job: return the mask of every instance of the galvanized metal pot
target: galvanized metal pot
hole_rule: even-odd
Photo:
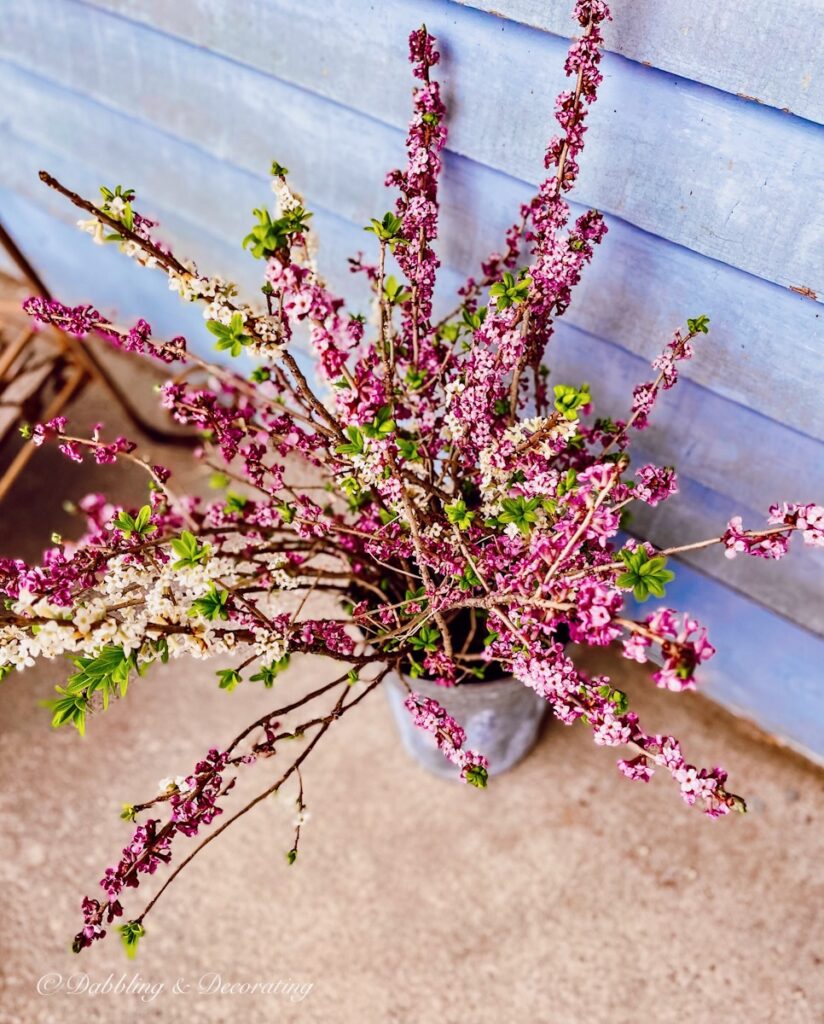
[[[517,680],[509,678],[495,681],[466,684],[449,689],[421,679],[407,680],[414,691],[437,700],[467,732],[466,746],[488,757],[490,775],[499,774],[509,769],[524,757],[534,745],[547,707],[546,701]],[[404,746],[409,754],[428,770],[442,777],[458,779],[458,769],[447,760],[437,746],[433,735],[416,727],[409,712],[404,706],[408,691],[399,676],[393,674],[385,680],[384,687]]]

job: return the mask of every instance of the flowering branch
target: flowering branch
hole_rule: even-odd
[[[171,807],[169,820],[147,817],[102,882],[105,900],[87,898],[76,949],[90,945],[122,912],[120,893],[171,860],[174,836],[195,834],[218,816],[240,766],[275,754],[286,738],[312,733],[312,739],[276,782],[218,827],[175,869],[141,915],[120,928],[126,950],[133,954],[153,903],[204,845],[297,774],[303,815],[303,763],[330,726],[392,672],[406,680],[408,711],[470,784],[483,789],[490,768],[483,753],[466,749],[463,729],[440,704],[413,689],[416,678],[452,688],[510,674],[542,696],[562,723],[585,722],[598,745],[627,746],[634,757],[617,761],[623,776],[646,782],[659,767],[676,780],[682,798],[714,817],[745,808],[721,769],[692,766],[673,737],[648,733],[607,676],[588,677],[576,667],[563,644],[619,645],[624,656],[644,665],[655,652],[654,684],[672,691],[691,689],[713,649],[701,624],[661,604],[637,622],[624,612],[625,598],[664,600],[673,575],[668,556],[717,544],[726,554],[780,559],[795,534],[807,545],[824,546],[824,507],[813,504],[774,504],[765,528],[745,530],[736,516],[718,536],[657,551],[649,542],[619,540],[622,513],[636,501],[655,508],[679,490],[674,468],[646,463],[630,474],[630,429],[644,429],[657,398],[676,384],[680,365],[710,326],[706,315],[688,319],[653,363],[654,379],[636,387],[627,420],[591,419],[593,397],[588,383],[559,382],[550,388],[543,360],[554,329],[607,227],[598,211],[587,211],[572,224],[565,195],[576,182],[588,110],[600,87],[600,27],[609,14],[603,0],[578,0],[573,13],[583,33],[571,45],[565,68],[575,85],[557,99],[559,133],[546,148],[547,177],[506,236],[504,254],[493,254],[462,288],[454,312],[433,325],[439,181],[447,115],[433,71],[440,58],[425,27],[410,34],[410,60],[416,81],[405,165],[386,178],[397,194],[392,209],[366,227],[377,240],[377,262],[350,261],[370,282],[376,315],[372,329],[326,286],[315,265],[311,215],[281,164],[272,165],[274,209],[260,208],[242,247],[263,266],[260,298],[244,302],[235,285],[202,271],[155,236],[156,224],[138,211],[133,189],[104,187],[96,204],[42,172],[42,179],[90,217],[79,224],[92,238],[161,273],[184,301],[199,303],[219,357],[214,362],[192,354],[186,338],[157,339],[145,320],[120,328],[92,308],[33,298],[24,306],[33,318],[80,338],[99,336],[128,352],[177,365],[161,391],[161,404],[177,422],[199,431],[203,443],[194,455],[211,471],[212,497],[202,498],[169,486],[169,470],[148,464],[126,438],[104,441],[96,424],[88,437],[59,418],[27,429],[32,444],[54,444],[69,460],[137,463],[150,479],[145,504],[123,508],[92,494],[78,504],[86,529],[73,543],[56,536],[39,564],[0,559],[0,675],[64,655],[72,664],[51,705],[52,723],[82,730],[156,661],[184,656],[232,662],[215,673],[225,692],[272,686],[295,654],[319,654],[346,665],[346,674],[252,723],[223,751],[212,750],[189,777],[169,780],[155,799],[128,808],[129,820],[161,804]],[[332,707],[287,731],[275,720],[339,688]],[[294,354],[301,338],[312,347],[317,372],[305,375]],[[349,688],[370,665],[376,670],[358,696]],[[225,365],[244,354],[255,364],[250,373]],[[319,618],[312,613],[319,593],[335,604]],[[288,858],[296,858],[302,816]]]

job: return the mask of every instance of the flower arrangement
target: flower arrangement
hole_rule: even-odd
[[[102,336],[118,347],[175,365],[175,374],[162,388],[162,404],[176,420],[202,432],[197,457],[211,469],[220,497],[210,501],[177,492],[166,468],[146,462],[127,438],[70,432],[63,417],[28,429],[33,444],[54,443],[71,461],[130,462],[147,474],[148,500],[141,508],[118,508],[96,493],[78,503],[88,525],[80,541],[54,538],[40,565],[0,561],[0,674],[65,654],[75,667],[51,704],[54,726],[84,726],[160,658],[232,656],[234,665],[216,671],[221,689],[273,684],[294,654],[322,654],[343,666],[334,680],[250,724],[222,750],[211,749],[188,775],[161,780],[157,795],[122,811],[136,827],[118,862],[105,870],[100,897],[86,897],[75,951],[91,945],[123,913],[123,893],[172,860],[176,837],[197,835],[221,814],[238,772],[288,746],[289,766],[249,804],[221,822],[173,871],[143,911],[118,928],[132,956],[153,903],[202,846],[293,777],[299,788],[294,840],[286,859],[295,862],[305,810],[301,766],[325,733],[394,671],[406,680],[408,713],[475,788],[487,785],[488,763],[438,701],[414,691],[420,677],[450,688],[507,673],[545,698],[557,719],[589,725],[597,744],[630,748],[617,767],[627,778],[647,782],[658,768],[674,779],[684,800],[715,818],[746,805],[726,787],[726,772],[689,764],[676,738],[648,733],[606,675],[588,679],[565,650],[565,640],[598,647],[620,642],[627,659],[659,662],[652,679],[673,692],[695,688],[696,670],[715,653],[701,624],[664,606],[637,620],[624,611],[625,597],[663,599],[672,574],[667,558],[682,551],[718,544],[727,556],[782,557],[794,532],[809,544],[824,546],[824,508],[807,504],[774,505],[765,526],[748,531],[736,517],[717,537],[664,550],[619,536],[623,513],[634,501],[656,506],[678,490],[674,469],[647,464],[630,473],[629,444],[709,327],[706,315],[687,319],[653,363],[653,379],[636,386],[625,422],[593,417],[589,384],[551,382],[543,359],[555,325],[607,228],[596,209],[572,222],[565,195],[576,182],[588,108],[600,86],[600,25],[610,14],[603,0],[578,0],[573,11],[581,30],[565,61],[575,85],[558,97],[555,112],[560,129],[546,150],[547,176],[495,252],[460,290],[454,312],[436,320],[432,305],[437,273],[438,181],[446,135],[444,104],[432,72],[440,57],[425,27],[410,35],[410,60],[417,84],[407,141],[408,164],[385,179],[398,195],[393,209],[366,227],[376,237],[376,261],[351,260],[352,272],[365,275],[375,301],[371,327],[328,290],[315,268],[311,216],[278,163],[271,168],[277,210],[259,209],[243,245],[264,267],[261,304],[244,303],[234,286],[177,257],[136,209],[134,192],[118,185],[92,204],[42,171],[41,178],[88,214],[80,226],[144,266],[162,272],[183,300],[202,304],[206,326],[225,357],[254,356],[252,373],[193,355],[184,338],[158,339],[144,319],[126,330],[92,309],[34,297],[24,305],[33,318],[79,337]],[[294,353],[307,336],[316,357],[317,375],[309,380]],[[286,727],[281,720],[321,697],[329,709]],[[313,593],[332,597],[334,611],[315,619],[308,614]]]

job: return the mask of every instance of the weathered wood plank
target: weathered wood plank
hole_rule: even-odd
[[[824,331],[819,304],[649,235],[612,218],[608,237],[583,279],[567,317],[573,325],[651,359],[674,327],[688,315],[706,312],[712,317],[713,331],[702,358],[686,365],[684,373],[715,391],[814,437],[824,437],[824,406],[819,399]],[[261,174],[248,172],[152,128],[5,65],[0,65],[0,100],[14,135],[30,144],[5,153],[9,173],[36,172],[30,146],[40,146],[88,162],[87,132],[107,139],[105,161],[95,157],[100,177],[122,179],[138,186],[150,212],[155,203],[177,210],[191,222],[206,217],[211,233],[233,243],[247,231],[248,210],[268,198],[268,186]],[[446,264],[462,273],[474,272],[479,258],[498,245],[514,211],[528,192],[526,185],[464,158],[448,156],[444,188],[445,221],[441,251]],[[345,203],[336,190],[335,175],[315,175],[305,156],[284,140],[281,157],[293,166],[297,182],[312,174],[318,187],[307,195],[312,208],[329,206],[361,225],[391,203],[369,187]],[[364,176],[374,179],[375,164],[355,149],[346,156]],[[355,230],[352,234],[354,250],[368,245],[368,238]],[[322,236],[335,227],[318,222]]]
[[[746,0],[728,0],[710,11],[691,0],[612,0],[613,21],[604,30],[606,49],[627,58],[821,123],[824,119],[824,97],[821,70],[823,0],[797,0],[781,5],[754,5]],[[219,0],[191,0],[185,5],[171,4],[163,0],[84,0],[91,5],[138,21],[264,70],[270,70],[271,46],[265,32],[254,37]],[[570,17],[572,3],[564,0],[455,0],[453,2],[563,37],[573,36],[578,26]],[[271,0],[245,0],[243,19],[260,26],[270,14]],[[293,0],[283,0],[282,8],[294,17],[303,13]],[[351,18],[358,20],[350,4]]]
[[[731,0],[708,13],[692,0],[611,0],[613,19],[604,29],[606,49],[646,65],[821,123],[824,119],[824,99],[820,79],[824,0],[793,0],[792,4],[756,6],[744,0]],[[82,0],[102,10],[111,11],[266,71],[270,68],[269,37],[274,35],[270,0],[247,0],[245,11],[251,23],[263,31],[244,40],[234,28],[235,20],[219,0],[191,0],[184,6],[159,0]],[[561,37],[574,36],[577,27],[570,16],[572,3],[555,0],[451,0],[456,3]]]
[[[751,522],[760,523],[770,502],[778,498],[801,498],[808,494],[810,480],[824,479],[824,451],[815,442],[685,380],[667,397],[649,430],[640,436],[636,461],[647,459],[677,465],[682,478],[682,497],[639,517],[639,527],[662,546],[719,532],[732,514],[742,513]],[[130,263],[111,251],[92,246],[77,232],[61,237],[60,254],[74,269],[68,274],[69,300],[91,300],[105,308],[113,303],[133,317],[143,315],[166,331],[182,331],[176,312],[176,300],[167,293],[159,276],[143,273],[134,294],[120,290],[121,264]],[[716,554],[697,554],[692,559],[712,575],[731,581],[763,602],[811,628],[824,630],[824,608],[818,599],[823,559],[804,558],[766,574],[761,563],[742,558],[730,564]],[[550,355],[556,380],[591,380],[601,412],[624,415],[633,385],[648,375],[644,360],[562,323]],[[210,265],[242,271],[241,282],[251,290],[259,284],[259,265],[181,218],[180,209],[169,215],[162,207],[153,207],[167,228],[167,236]],[[4,137],[1,152],[10,156],[13,165],[1,168],[14,189],[28,193],[52,213],[73,222],[73,214],[57,196],[41,188],[32,174],[20,170],[22,160],[48,162],[58,174],[69,174],[81,186],[94,180],[95,170],[78,164],[63,165],[60,157],[21,146]],[[319,213],[320,229],[326,228],[320,262],[333,287],[349,295],[352,282],[345,270],[345,254],[362,241],[359,229]],[[192,344],[207,352],[212,341],[188,306],[183,308]],[[88,270],[88,251],[100,265],[93,275]],[[57,267],[55,280],[67,278],[64,268]],[[757,451],[759,457],[750,463],[747,452]]]
[[[614,20],[604,28],[605,44],[609,50],[630,59],[820,123],[824,121],[824,85],[821,62],[824,3],[820,0],[796,0],[781,4],[754,4],[745,0],[730,0],[710,8],[689,0],[612,0],[610,6]],[[570,3],[541,0],[453,0],[457,3],[562,36],[575,35],[575,25],[569,18]],[[135,0],[92,0],[97,5],[120,10],[131,17],[146,18],[146,4]],[[148,7],[165,7],[173,17],[170,6],[156,2]],[[145,8],[142,16],[135,8]]]
[[[819,250],[824,227],[824,212],[806,201],[824,160],[824,136],[810,124],[607,54],[603,96],[593,113],[590,147],[583,165],[578,197],[655,234],[782,285],[824,292]],[[407,115],[409,80],[403,69],[406,34],[422,17],[442,40],[452,113],[450,145],[455,151],[526,181],[538,181],[553,96],[563,83],[561,67],[566,42],[554,36],[458,6],[423,0],[402,0],[364,10],[356,19],[345,0],[317,0],[309,6],[273,1],[260,8],[258,18],[222,5],[213,18],[226,38],[235,37],[242,53],[266,39],[266,70],[401,128]],[[361,150],[373,169],[392,163],[398,140],[381,136],[378,125],[339,105],[330,106],[240,64],[229,62],[127,21],[75,3],[33,0],[14,8],[4,37],[7,56],[154,123],[229,160],[258,166],[277,139],[288,140],[310,160],[309,187],[332,175],[340,193],[363,186],[339,167]],[[116,60],[118,73],[112,76],[105,54]],[[85,64],[75,58],[78,50],[92,56]]]

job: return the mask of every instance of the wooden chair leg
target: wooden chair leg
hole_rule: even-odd
[[[58,415],[75,394],[88,380],[88,375],[83,367],[77,367],[46,409],[43,415],[44,421],[48,421]],[[4,499],[17,478],[36,451],[36,447],[30,443],[26,443],[20,450],[0,478],[0,502]]]
[[[75,358],[84,366],[91,377],[99,382],[107,389],[134,427],[155,442],[176,445],[192,446],[195,442],[193,436],[174,431],[167,431],[148,422],[133,405],[124,391],[112,378],[90,346],[83,346],[78,340],[66,335],[62,337]],[[12,237],[0,222],[0,242],[32,288],[38,294],[47,299],[51,299],[52,295],[44,282]]]

